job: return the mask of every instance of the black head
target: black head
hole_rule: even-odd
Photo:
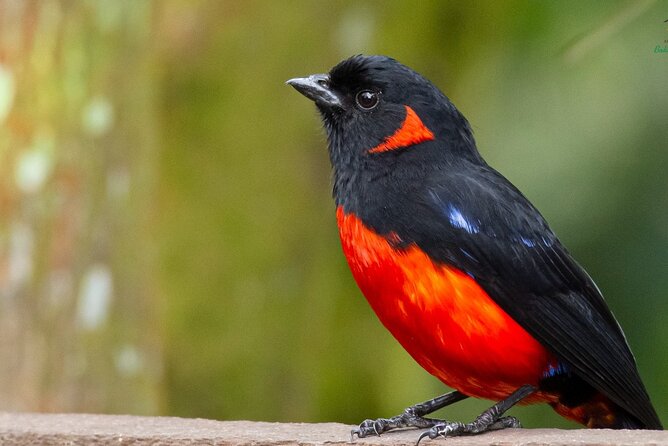
[[[441,91],[421,75],[393,59],[385,56],[368,56],[358,55],[342,61],[327,74],[318,74],[286,81],[304,95],[315,102],[322,116],[328,135],[330,156],[334,169],[336,182],[340,182],[342,176],[353,176],[378,175],[378,170],[403,169],[410,165],[436,166],[462,157],[477,162],[482,162],[476,148],[468,122]]]

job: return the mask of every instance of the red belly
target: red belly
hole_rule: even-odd
[[[337,218],[344,253],[358,285],[382,323],[420,365],[447,385],[471,396],[496,400],[504,398],[520,386],[526,384],[537,385],[543,373],[555,360],[543,347],[501,309],[470,276],[454,268],[434,263],[429,257],[414,245],[398,250],[388,241],[398,237],[394,234],[380,236],[368,228],[353,214],[346,214],[338,207]]]

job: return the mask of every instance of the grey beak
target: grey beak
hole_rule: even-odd
[[[316,74],[303,78],[294,78],[285,82],[290,85],[303,95],[312,100],[319,106],[332,107],[342,107],[342,103],[340,99],[330,88],[329,75],[325,74]]]

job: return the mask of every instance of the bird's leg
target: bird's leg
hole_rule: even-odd
[[[486,410],[472,422],[466,424],[458,422],[445,422],[434,425],[427,431],[420,436],[418,442],[426,437],[434,439],[440,436],[445,437],[449,437],[463,435],[473,435],[492,430],[497,430],[510,427],[517,428],[522,426],[516,417],[503,417],[502,415],[513,406],[520,401],[533,393],[537,390],[533,385],[524,385],[518,389],[505,399],[499,402]]]
[[[368,419],[362,422],[359,427],[351,431],[351,438],[357,437],[362,438],[372,435],[378,435],[393,429],[413,427],[416,428],[428,428],[443,423],[443,420],[424,418],[424,416],[449,405],[469,397],[458,391],[454,391],[429,400],[406,408],[402,414],[389,418],[381,418],[373,420]]]

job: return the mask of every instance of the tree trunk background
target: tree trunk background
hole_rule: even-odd
[[[0,359],[0,411],[76,411],[157,413],[160,405],[161,360],[159,315],[151,269],[153,262],[150,221],[155,167],[156,143],[152,47],[152,2],[109,2],[0,0]]]

